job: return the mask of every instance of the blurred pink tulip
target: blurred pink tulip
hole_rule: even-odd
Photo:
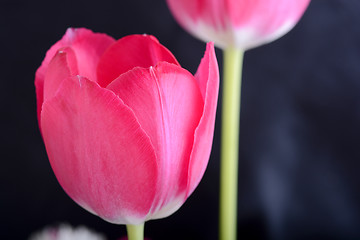
[[[218,67],[213,45],[209,43],[197,72],[194,76],[181,67],[171,52],[161,45],[155,37],[146,35],[131,35],[116,41],[107,35],[94,33],[86,29],[69,29],[63,38],[50,48],[41,66],[37,71],[35,83],[37,96],[39,124],[52,168],[60,184],[68,195],[82,207],[110,222],[120,224],[140,224],[147,220],[166,217],[178,209],[195,189],[202,177],[208,162],[212,144],[219,83]]]
[[[216,45],[222,48],[233,47],[239,48],[245,50],[270,42],[282,36],[292,29],[299,20],[302,15],[309,4],[310,0],[167,0],[168,5],[177,21],[188,31],[196,37],[204,41],[214,41]]]

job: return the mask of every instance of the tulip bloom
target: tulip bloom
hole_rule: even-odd
[[[282,36],[292,29],[298,21],[304,12],[310,1],[311,0],[166,0],[173,14],[182,27],[198,38],[204,41],[214,41],[220,48],[232,47],[246,50],[272,41]]]
[[[238,152],[241,90],[241,80],[243,57],[245,51],[269,42],[281,37],[293,28],[300,18],[311,0],[167,0],[170,9],[180,25],[196,37],[204,41],[214,41],[216,45],[224,50],[224,78],[223,82],[221,158],[220,169],[220,240],[236,240],[237,212]]]
[[[155,37],[147,35],[131,35],[116,41],[107,35],[94,33],[86,29],[69,29],[61,40],[51,47],[37,72],[35,81],[38,107],[38,116],[40,128],[52,168],[61,186],[74,201],[87,210],[112,223],[136,225],[150,219],[163,218],[175,212],[185,201],[194,190],[201,179],[208,162],[212,144],[219,81],[218,68],[213,44],[209,43],[197,72],[194,76],[181,67],[171,52],[161,45]]]

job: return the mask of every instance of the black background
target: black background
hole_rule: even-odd
[[[360,239],[360,116],[360,2],[356,0],[313,0],[299,24],[284,37],[270,44],[248,51],[245,55],[241,117],[241,141],[240,145],[238,231],[239,239]],[[86,27],[98,32],[104,32],[116,38],[135,33],[146,33],[155,35],[161,43],[171,50],[183,67],[194,73],[205,50],[205,44],[197,40],[181,29],[173,19],[163,0],[101,1],[70,0],[56,1],[31,1],[1,0],[0,5],[1,132],[0,203],[0,239],[25,239],[33,232],[46,226],[66,222],[74,226],[84,225],[107,235],[108,239],[113,240],[125,234],[125,227],[110,224],[78,207],[62,190],[51,169],[37,125],[34,75],[49,47],[62,37],[68,27]],[[145,235],[153,239],[218,239],[218,189],[221,98],[217,118],[214,144],[209,166],[199,187],[178,212],[165,219],[146,222]],[[222,53],[217,50],[219,65],[222,70]]]

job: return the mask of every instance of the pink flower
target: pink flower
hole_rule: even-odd
[[[161,45],[155,37],[146,35],[131,35],[116,41],[104,34],[95,33],[85,29],[69,29],[63,38],[50,48],[41,66],[37,71],[35,83],[37,95],[39,124],[52,168],[60,184],[68,195],[82,207],[110,222],[120,224],[138,224],[150,219],[163,218],[175,212],[185,201],[194,190],[201,179],[208,162],[212,143],[218,93],[219,78],[217,62],[212,42],[208,45],[195,77],[181,67],[171,52]]]
[[[270,42],[282,36],[292,29],[299,20],[302,15],[309,4],[310,0],[166,0],[173,14],[182,27],[198,38],[204,41],[214,41],[220,48],[235,47],[245,50]]]

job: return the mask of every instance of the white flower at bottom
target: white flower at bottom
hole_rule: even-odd
[[[101,234],[95,232],[89,229],[84,226],[80,226],[76,228],[72,228],[70,225],[66,224],[62,224],[57,227],[47,227],[42,230],[38,232],[33,233],[30,237],[29,240],[106,240],[105,236]]]

